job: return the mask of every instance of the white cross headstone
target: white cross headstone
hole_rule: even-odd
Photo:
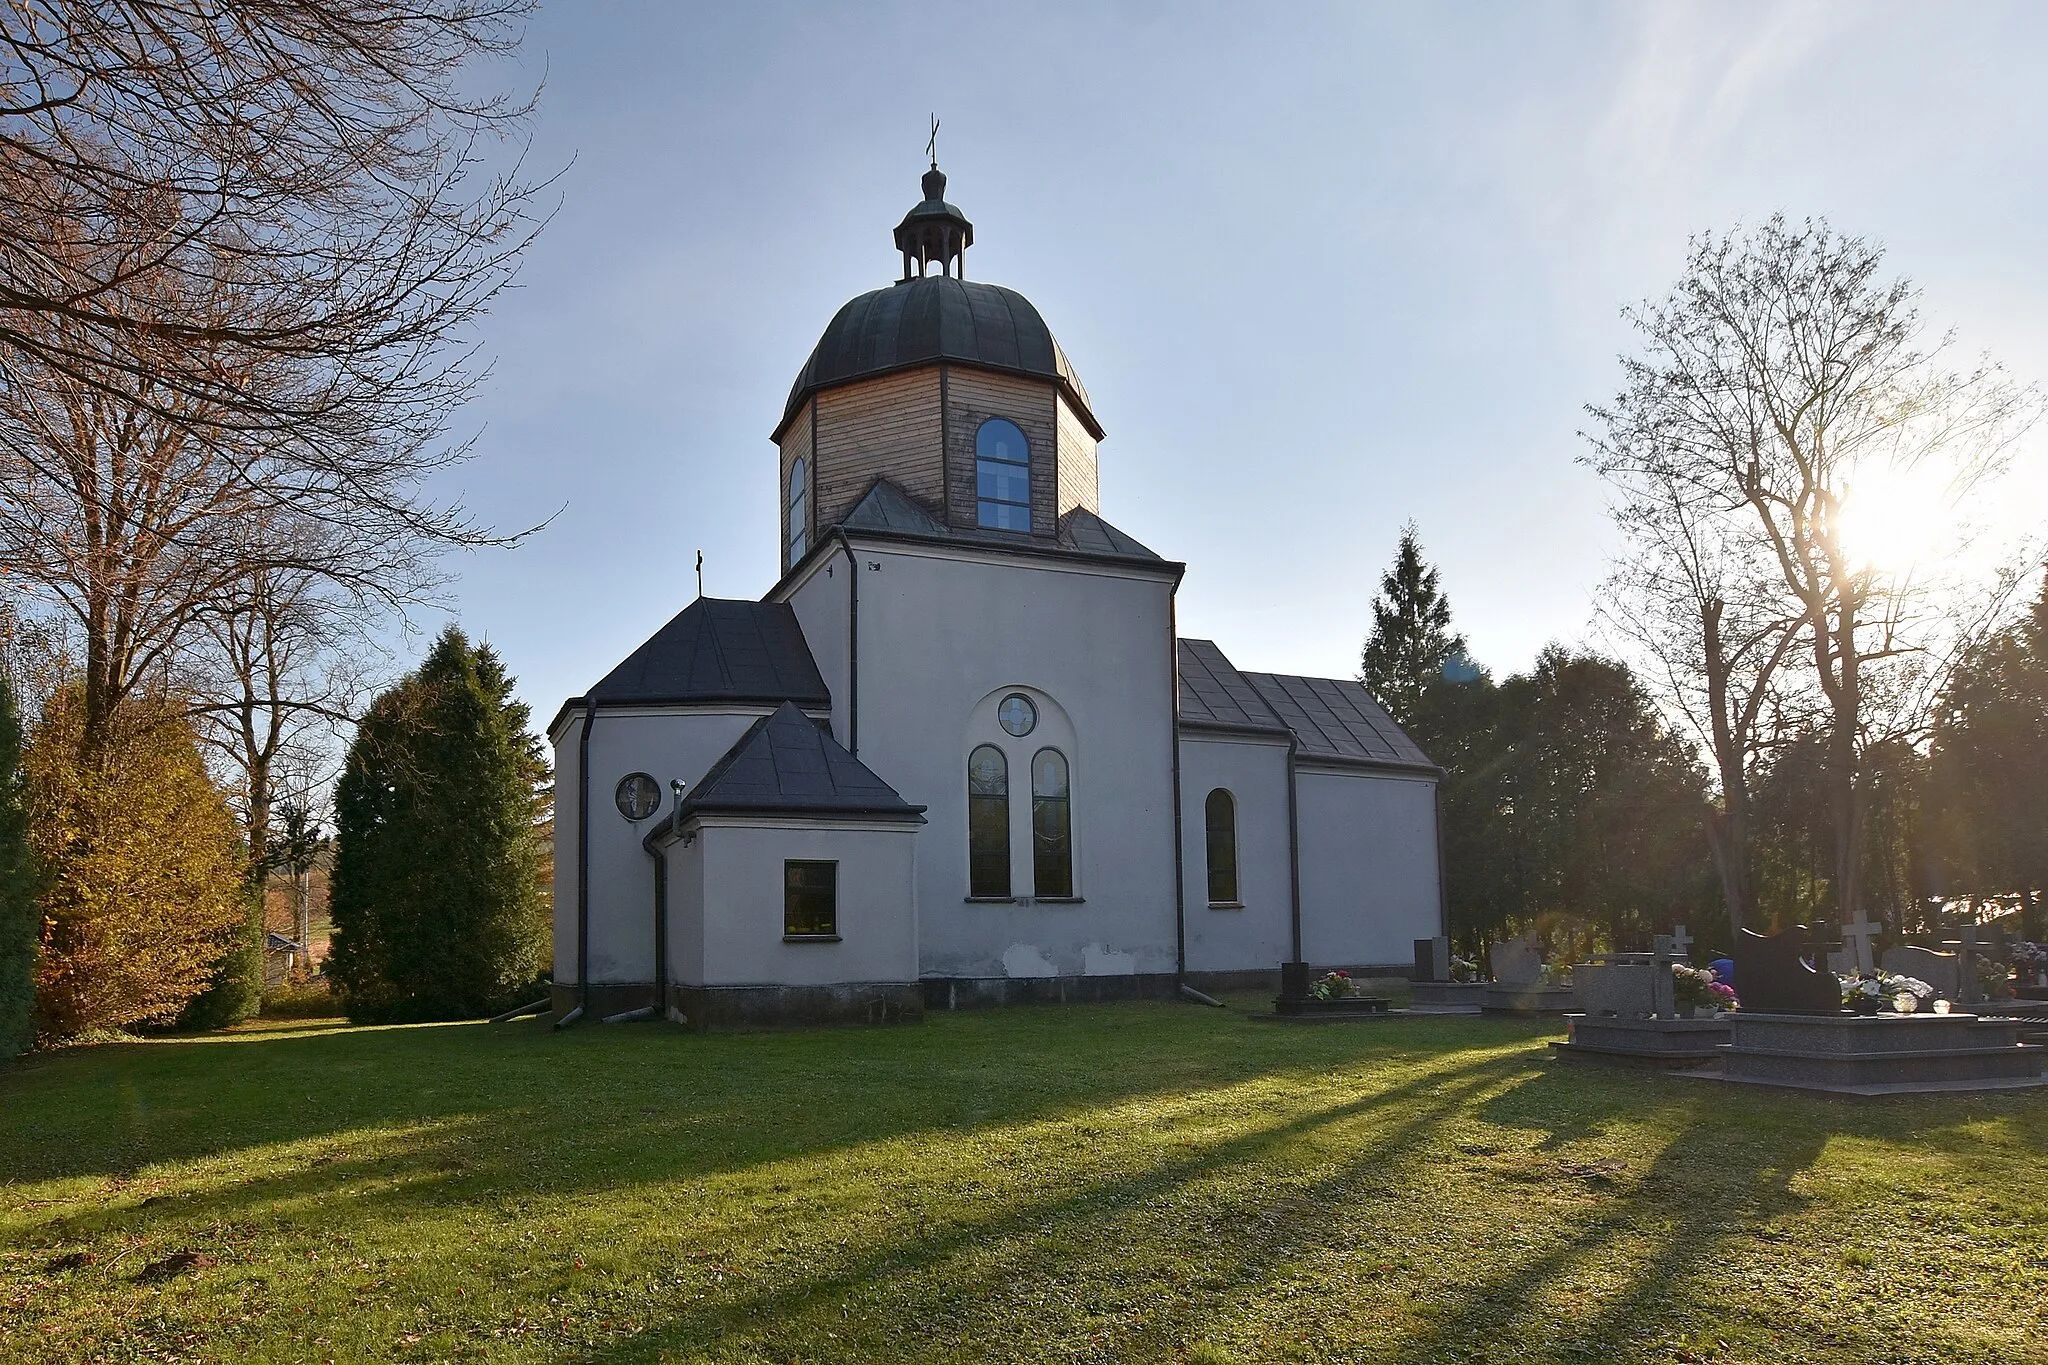
[[[1866,914],[1860,911],[1851,922],[1841,926],[1841,933],[1849,947],[1849,965],[1858,973],[1872,973],[1877,969],[1873,945],[1881,927],[1869,921]]]
[[[1670,935],[1671,949],[1677,960],[1689,962],[1692,940],[1682,923],[1675,926],[1673,933]]]

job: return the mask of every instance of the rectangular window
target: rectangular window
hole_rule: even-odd
[[[786,860],[785,865],[785,936],[795,938],[826,937],[836,936],[836,861]]]

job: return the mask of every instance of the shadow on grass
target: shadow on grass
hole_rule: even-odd
[[[1314,1178],[1293,1184],[1278,1201],[1267,1187],[1208,1202],[1203,1220],[1256,1222],[1266,1233],[1221,1275],[1208,1268],[1212,1288],[1243,1288],[1264,1282],[1275,1266],[1342,1236],[1323,1212],[1362,1193],[1398,1198],[1379,1178],[1403,1157],[1428,1144],[1438,1124],[1527,1068],[1525,1057],[1508,1056],[1433,1070],[1414,1080],[1210,1145],[1127,1178],[1106,1181],[1044,1199],[1028,1199],[994,1218],[976,1219],[714,1302],[679,1305],[659,1324],[593,1355],[574,1356],[613,1365],[647,1365],[693,1351],[744,1349],[748,1339],[771,1329],[788,1335],[843,1320],[870,1288],[914,1280],[930,1290],[919,1302],[928,1316],[944,1319],[948,1288],[977,1300],[1029,1297],[1036,1288],[1087,1277],[1112,1265],[1131,1267],[1138,1246],[1155,1245],[1161,1230],[1133,1224],[1167,1218],[1183,1194],[1200,1183],[1264,1161],[1276,1150],[1366,1118],[1386,1119]],[[1090,1338],[1104,1359],[1131,1358],[1169,1349],[1187,1323],[1154,1315],[1137,1329],[1113,1321]],[[1059,1327],[1044,1322],[1050,1346]],[[1197,1234],[1185,1250],[1200,1253]],[[971,1256],[972,1268],[952,1264]]]

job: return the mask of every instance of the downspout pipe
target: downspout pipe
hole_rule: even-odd
[[[1292,961],[1301,963],[1303,949],[1301,908],[1297,761],[1299,741],[1290,726],[1286,765],[1289,844],[1290,903],[1290,924]]]
[[[847,719],[847,748],[850,755],[859,758],[859,608],[860,604],[859,581],[859,564],[842,525],[834,528],[835,536],[846,555],[850,569],[849,598],[849,669]]]
[[[588,967],[589,926],[590,806],[590,737],[596,706],[594,699],[586,697],[578,747],[577,925],[578,1004],[572,1016],[564,1016],[563,1025],[587,1013],[590,1001],[590,988]]]

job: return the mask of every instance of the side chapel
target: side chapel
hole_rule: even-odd
[[[1331,968],[1407,963],[1414,939],[1444,932],[1435,767],[1357,681],[1241,671],[1214,642],[1175,636],[1175,593],[1185,570],[1105,521],[1097,494],[1099,424],[1080,378],[1032,303],[1014,290],[965,278],[974,232],[934,163],[895,235],[903,276],[840,307],[800,371],[771,436],[779,448],[781,579],[758,601],[699,598],[559,713],[550,728],[557,770],[554,1017],[607,1016],[650,1006],[699,1028],[762,1023],[916,1019],[927,1008],[1276,984],[1283,960]]]

